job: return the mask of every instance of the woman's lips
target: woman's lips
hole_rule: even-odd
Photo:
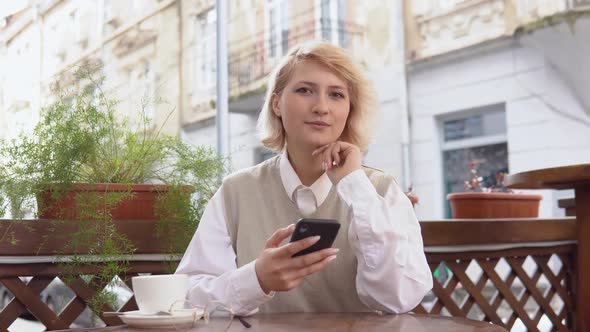
[[[330,125],[322,121],[308,121],[310,122],[305,122],[306,124],[311,126],[312,127],[316,129],[324,129],[330,126]]]

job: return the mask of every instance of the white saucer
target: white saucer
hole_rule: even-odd
[[[174,310],[171,316],[161,315],[148,315],[140,313],[139,310],[126,312],[118,317],[130,327],[149,328],[162,328],[166,327],[170,328],[191,325],[201,318],[203,314],[202,309],[185,309],[181,310]]]

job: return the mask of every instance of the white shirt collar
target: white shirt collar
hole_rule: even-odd
[[[298,187],[303,185],[296,173],[289,160],[286,151],[280,157],[280,161],[279,163],[281,180],[288,196],[293,200],[293,194]],[[309,188],[313,193],[316,199],[317,206],[321,205],[327,197],[332,186],[332,184],[325,171]]]

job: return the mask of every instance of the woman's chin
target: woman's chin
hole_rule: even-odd
[[[314,147],[314,148],[318,148],[334,142],[334,140],[328,139],[316,139],[308,141],[310,142],[307,144]]]
[[[314,148],[315,149],[326,145],[334,142],[337,140],[330,137],[324,137],[313,135],[309,135],[306,137],[301,137],[302,139],[298,141],[300,145]]]

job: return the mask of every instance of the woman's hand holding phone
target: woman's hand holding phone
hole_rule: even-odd
[[[281,246],[281,243],[292,235],[295,229],[295,225],[293,224],[285,228],[278,229],[267,241],[264,249],[256,261],[255,265],[255,269],[259,283],[263,291],[267,294],[272,291],[287,291],[295,288],[300,285],[305,277],[321,270],[328,264],[336,258],[338,248],[328,248],[301,256],[293,257],[297,253],[312,246],[319,240],[319,236],[308,237],[294,242],[291,242]]]

